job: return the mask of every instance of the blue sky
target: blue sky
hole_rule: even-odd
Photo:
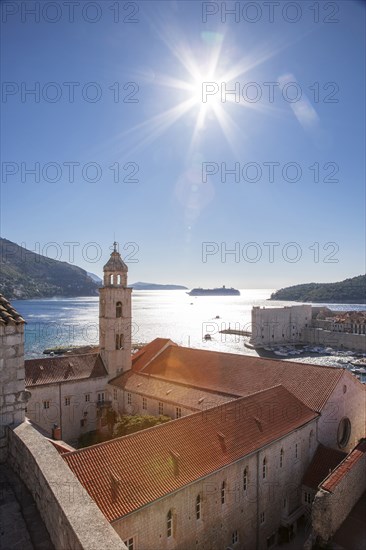
[[[122,255],[129,255],[130,282],[138,280],[194,285],[232,285],[242,288],[273,288],[310,281],[336,281],[365,272],[365,75],[365,48],[364,3],[355,1],[295,3],[295,8],[285,1],[274,7],[272,21],[265,2],[247,3],[226,2],[226,6],[239,9],[236,14],[225,14],[223,2],[80,2],[74,6],[73,22],[65,4],[35,16],[25,11],[35,2],[2,2],[2,200],[1,235],[55,258],[71,262],[100,275],[114,237],[119,242]],[[26,171],[37,166],[39,178]],[[34,87],[36,95],[25,92]],[[202,91],[209,92],[204,103]]]

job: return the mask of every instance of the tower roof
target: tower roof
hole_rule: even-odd
[[[111,272],[115,271],[116,272],[125,272],[129,271],[127,266],[123,261],[120,254],[117,250],[117,243],[115,242],[112,244],[114,245],[114,249],[108,261],[104,266],[103,270],[106,271]]]

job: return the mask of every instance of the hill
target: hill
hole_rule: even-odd
[[[179,285],[167,284],[160,284],[141,282],[137,282],[130,285],[128,286],[136,290],[185,290],[188,288],[187,287]]]
[[[60,296],[66,297],[87,296],[96,296],[99,285],[81,268],[68,263],[48,258],[28,250],[6,239],[0,238],[0,269],[1,273],[0,284],[0,293],[4,294],[7,299],[24,299]]]
[[[324,303],[333,303],[366,304],[366,275],[361,275],[356,277],[350,278],[340,282],[332,283],[312,283],[302,284],[284,288],[272,293],[270,300],[307,302]]]

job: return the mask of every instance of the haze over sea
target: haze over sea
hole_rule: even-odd
[[[157,337],[169,338],[180,345],[226,352],[245,354],[257,354],[244,346],[245,337],[233,335],[219,334],[220,330],[229,328],[241,330],[251,330],[251,310],[253,305],[270,307],[292,305],[296,302],[267,301],[274,289],[244,289],[239,296],[223,296],[191,297],[183,290],[169,291],[133,291],[132,306],[132,343],[147,343]],[[13,305],[22,315],[26,321],[25,355],[27,359],[42,356],[44,349],[57,346],[98,345],[98,329],[99,297],[80,297],[24,300],[13,300]],[[366,310],[366,305],[348,304],[323,304],[334,310]],[[335,365],[335,357],[310,358],[301,356],[290,360],[324,362]],[[208,332],[213,338],[206,342],[203,337]]]

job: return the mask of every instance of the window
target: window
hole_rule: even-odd
[[[117,276],[117,285],[120,285],[121,283],[121,276],[119,273]]]
[[[116,304],[116,318],[118,318],[122,317],[122,304],[119,300]]]
[[[115,346],[116,350],[119,350],[124,348],[124,335],[122,334],[116,334],[115,339]]]
[[[264,458],[262,464],[262,477],[264,480],[267,476],[267,462],[266,458]]]
[[[85,394],[85,402],[90,402],[90,394]]]
[[[64,402],[65,406],[69,406],[71,401],[70,397],[68,395],[66,398],[65,396]]]
[[[245,468],[243,474],[243,491],[245,491],[247,490],[248,478],[248,473],[247,468]]]
[[[113,389],[113,396],[114,400],[117,400],[118,396],[117,391],[117,389]]]
[[[280,454],[280,468],[284,467],[283,466],[283,463],[284,453],[283,449],[281,449]]]
[[[225,481],[223,481],[221,487],[221,504],[225,504],[225,494],[226,486]]]
[[[295,458],[298,458],[298,445],[296,442],[295,447]]]
[[[309,448],[311,448],[313,440],[314,435],[314,431],[312,430],[311,429],[309,436]]]
[[[170,509],[167,515],[167,538],[172,537],[173,529],[173,517],[172,512]]]
[[[130,405],[132,404],[132,395],[131,393],[127,393],[127,404]]]
[[[311,493],[307,492],[304,492],[304,499],[305,503],[310,504],[312,503],[312,498]]]
[[[176,416],[177,420],[179,417],[180,419],[182,415],[182,411],[180,407],[176,407]]]
[[[105,399],[105,395],[104,392],[99,392],[97,397],[97,401],[100,403],[103,403]]]
[[[45,400],[44,402],[43,400],[43,408],[45,409],[49,409],[50,407],[50,402],[49,400]]]
[[[142,400],[142,408],[143,410],[147,410],[147,398],[143,397]]]
[[[347,444],[350,438],[351,430],[351,424],[350,420],[346,417],[343,417],[340,422],[338,428],[337,437],[338,445],[340,448],[344,448]]]
[[[285,509],[287,505],[287,500],[285,497],[283,500],[283,508]]]
[[[239,540],[239,537],[238,532],[236,529],[232,534],[231,540],[232,544],[236,544]]]
[[[133,537],[132,537],[123,541],[128,550],[135,550],[134,541]]]
[[[158,406],[159,414],[159,415],[163,415],[164,413],[164,406],[162,402],[159,402]]]
[[[199,494],[196,499],[196,518],[197,520],[201,519],[201,497]]]
[[[261,512],[260,517],[260,522],[262,525],[265,521],[265,513],[263,512]]]

